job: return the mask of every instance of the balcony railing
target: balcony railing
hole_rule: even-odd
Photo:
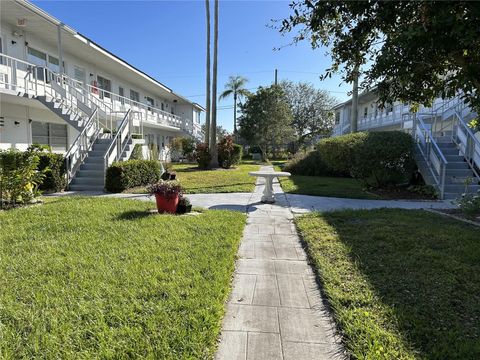
[[[43,66],[38,66],[34,64],[0,53],[0,87],[18,95],[41,96],[47,94],[45,90],[49,87],[55,85],[51,83],[56,80],[62,87],[66,87],[68,91],[81,101],[81,103],[94,105],[100,109],[100,117],[107,113],[108,115],[123,114],[130,109],[132,110],[132,117],[135,124],[143,131],[143,124],[147,123],[177,128],[192,134],[194,130],[194,125],[192,121],[170,113],[150,105],[141,103],[133,100],[88,84],[84,84],[66,75],[57,74]]]

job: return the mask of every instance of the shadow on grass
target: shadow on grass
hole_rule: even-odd
[[[136,220],[152,216],[153,215],[158,215],[158,211],[148,210],[143,211],[135,210],[129,210],[131,211],[126,211],[120,214],[115,218],[118,220],[130,220],[128,221]]]
[[[400,332],[401,341],[424,359],[480,359],[480,259],[479,232],[477,228],[420,211],[396,210],[350,211],[326,214],[324,218],[336,233],[341,243],[348,251],[350,270],[345,266],[342,282],[349,291],[357,292],[358,298],[344,292],[342,302],[344,307],[353,307],[376,309],[383,308],[387,310],[379,315],[387,318],[384,328],[397,327]],[[375,306],[368,297],[362,298],[366,288],[370,288],[378,301]],[[342,267],[341,262],[332,255],[330,265]],[[352,287],[347,283],[356,278]],[[356,323],[349,318],[350,325]],[[358,302],[349,303],[348,299]],[[355,329],[360,332],[365,329]],[[352,267],[359,270],[352,271]]]

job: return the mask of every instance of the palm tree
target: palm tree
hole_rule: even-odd
[[[218,21],[219,1],[215,0],[214,15],[214,52],[213,56],[212,91],[212,116],[210,134],[210,148],[212,157],[211,164],[212,168],[218,167],[218,162],[217,149],[216,138],[217,116],[217,71],[218,49]]]
[[[234,134],[238,133],[237,132],[237,119],[236,121],[237,113],[237,100],[241,100],[242,98],[247,96],[250,92],[244,87],[249,80],[244,77],[238,75],[236,76],[230,76],[228,81],[225,85],[225,90],[220,94],[219,98],[220,100],[228,97],[233,94],[234,102]]]
[[[208,147],[210,140],[210,110],[211,102],[210,93],[211,89],[210,78],[211,71],[210,60],[210,9],[209,0],[205,0],[206,8],[206,21],[207,29],[206,34],[207,38],[206,67],[206,110],[205,115],[206,113],[205,128],[205,142]]]

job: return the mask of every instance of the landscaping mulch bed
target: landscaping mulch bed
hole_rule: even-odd
[[[464,214],[460,209],[437,209],[439,210],[435,210],[435,212],[445,214],[459,219],[464,221],[471,222],[472,222],[479,225],[480,227],[480,216],[473,217],[469,217]]]

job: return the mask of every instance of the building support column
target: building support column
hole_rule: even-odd
[[[63,23],[59,23],[61,24],[57,25],[57,43],[58,51],[59,69],[59,73],[62,74],[64,73],[63,58],[62,38],[61,31],[62,31]]]

